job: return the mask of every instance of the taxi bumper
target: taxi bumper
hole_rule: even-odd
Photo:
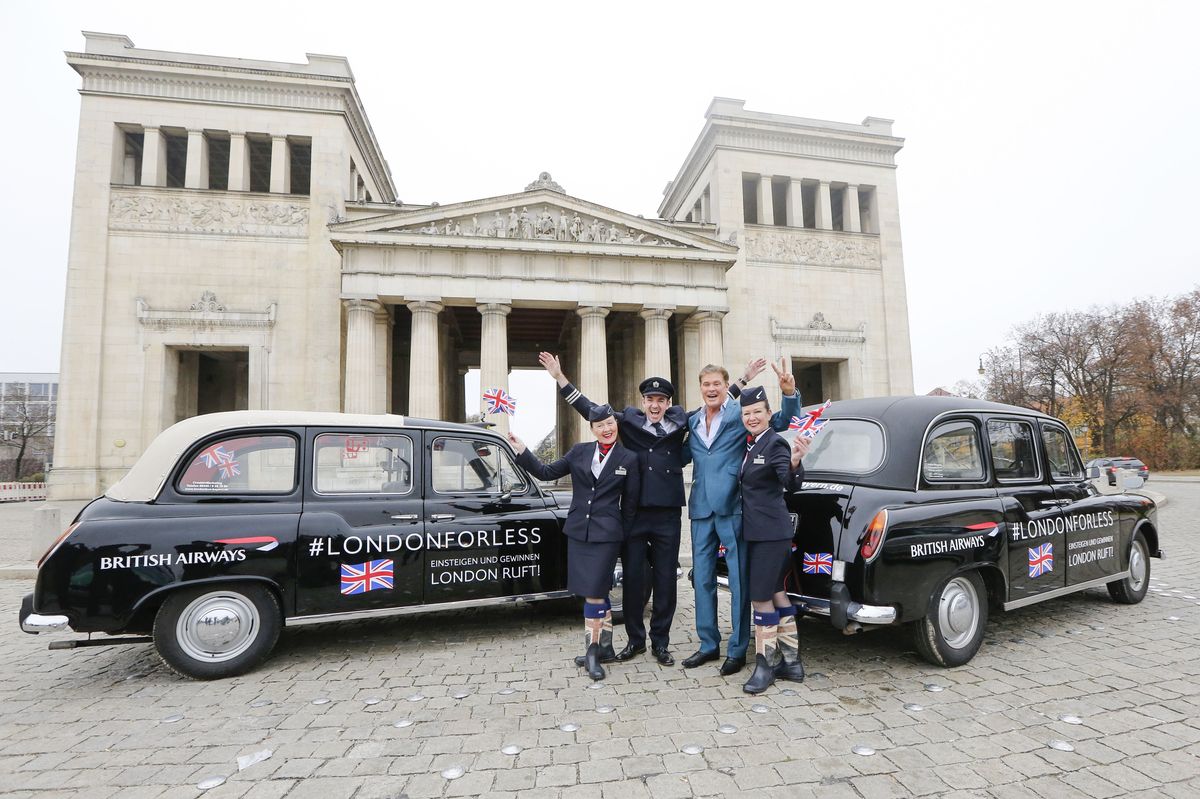
[[[63,615],[42,615],[33,612],[33,594],[27,594],[22,598],[19,620],[22,631],[32,634],[63,631],[69,630],[69,619]]]

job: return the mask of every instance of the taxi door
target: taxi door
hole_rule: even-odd
[[[306,436],[310,468],[305,480],[304,510],[300,520],[296,573],[296,615],[349,612],[418,604],[421,600],[424,511],[421,493],[420,432],[402,429],[309,429]]]
[[[990,417],[985,421],[996,488],[1005,512],[1007,548],[1007,571],[1010,603],[1034,599],[1038,596],[1065,586],[1065,540],[1061,524],[1060,501],[1044,472],[1037,443],[1038,435],[1033,419]]]
[[[516,468],[506,448],[487,436],[472,437],[468,432],[430,430],[425,433],[426,550],[424,554],[424,603],[429,604],[510,596],[558,590],[565,588],[565,544],[551,504],[544,498],[535,484]]]

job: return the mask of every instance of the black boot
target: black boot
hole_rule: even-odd
[[[763,692],[775,682],[776,676],[774,667],[769,664],[765,656],[761,654],[755,654],[755,668],[749,680],[744,684],[743,691],[749,694],[759,694]]]
[[[755,668],[749,680],[744,684],[743,689],[746,693],[753,694],[761,693],[774,683],[776,678],[776,668],[781,661],[777,641],[777,625],[778,621],[777,617],[772,619],[770,624],[765,625],[755,624],[756,647]]]
[[[777,634],[778,650],[780,654],[780,660],[775,669],[775,674],[778,679],[796,682],[803,682],[806,674],[800,657],[798,631],[794,615],[781,616]]]
[[[586,653],[584,657],[585,661],[585,665],[588,675],[592,679],[597,681],[602,680],[606,677],[606,672],[601,664],[600,655],[600,645],[594,643],[589,645]]]
[[[602,623],[599,640],[599,662],[604,664],[618,661],[612,642],[612,624],[611,609],[606,609],[605,616],[601,619]],[[586,655],[575,657],[575,664],[579,667],[586,667]],[[588,639],[590,643],[591,630],[589,626]]]

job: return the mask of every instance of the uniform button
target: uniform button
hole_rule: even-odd
[[[584,517],[590,519],[590,514],[588,514]]]
[[[649,451],[650,452],[652,453],[654,451],[653,448],[650,448]]]
[[[592,504],[592,502],[590,499],[587,503],[588,505]]]

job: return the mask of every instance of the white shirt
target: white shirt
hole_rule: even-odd
[[[600,446],[597,441],[594,451],[591,466],[591,471],[594,478],[598,479],[603,468],[603,463],[600,458]],[[606,458],[612,455],[611,454],[612,450],[610,449]]]
[[[719,411],[711,420],[711,427],[708,427],[707,406],[703,407],[698,411],[699,417],[696,432],[705,446],[710,448],[719,431],[725,410],[732,397],[727,395],[725,400],[722,404]]]
[[[675,431],[678,427],[672,422],[668,421],[665,416],[657,423],[662,426],[665,436]],[[654,423],[647,419],[643,427],[643,429],[653,434],[657,435],[657,432],[654,428]]]

